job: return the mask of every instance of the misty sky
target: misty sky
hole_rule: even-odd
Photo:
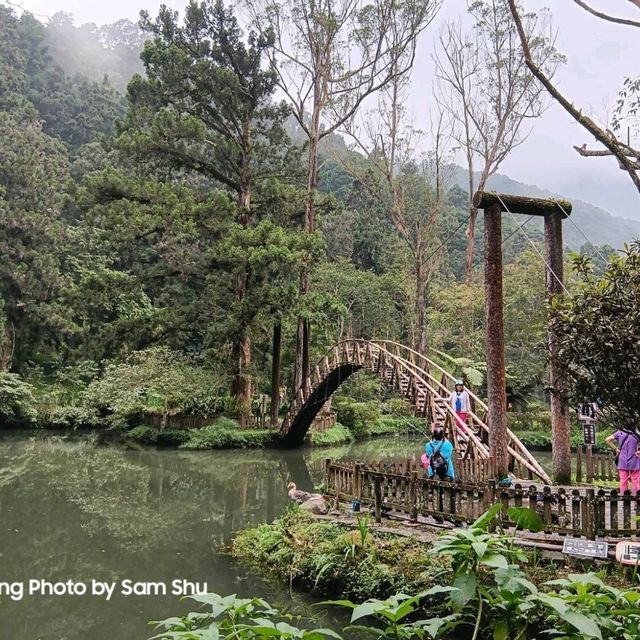
[[[500,171],[517,180],[560,192],[568,197],[580,197],[626,217],[640,218],[640,197],[629,179],[611,158],[582,158],[572,148],[574,144],[592,143],[590,136],[568,117],[561,108],[554,104],[536,124],[530,138],[505,161]],[[569,0],[521,0],[528,11],[549,7],[559,33],[558,48],[568,57],[568,63],[557,72],[560,86],[567,96],[598,120],[607,120],[624,77],[639,74],[640,33],[638,29],[610,24],[589,15]],[[125,17],[136,21],[140,9],[147,9],[154,15],[161,3],[182,11],[187,0],[99,0],[22,0],[20,4],[44,20],[60,10],[74,14],[78,25],[86,22],[107,23]],[[411,111],[418,127],[432,101],[431,90],[433,67],[431,59],[435,38],[443,20],[465,14],[467,0],[444,0],[443,8],[437,19],[422,36],[414,72]],[[638,19],[639,12],[628,2],[621,0],[589,0],[594,8],[611,11],[616,7],[616,15]]]

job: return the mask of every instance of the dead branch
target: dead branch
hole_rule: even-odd
[[[507,0],[520,40],[526,63],[531,72],[545,88],[549,93],[571,116],[575,120],[587,130],[617,158],[620,164],[628,174],[640,194],[640,176],[634,162],[628,157],[623,145],[619,141],[580,110],[559,91],[544,72],[537,65],[532,58],[527,36],[524,31],[522,21],[515,0]],[[636,3],[640,6],[640,0]],[[632,0],[635,4],[637,0]]]
[[[636,27],[640,28],[640,22],[617,17],[606,14],[596,10],[588,5],[582,0],[573,0],[575,4],[576,4],[591,14],[597,17],[610,22],[623,25]],[[640,8],[640,0],[630,0],[635,4]]]

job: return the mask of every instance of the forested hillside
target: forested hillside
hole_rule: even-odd
[[[282,335],[282,385],[291,389],[296,331],[302,317],[310,328],[312,362],[343,335],[389,337],[416,346],[423,335],[428,347],[461,359],[451,366],[471,365],[483,359],[482,224],[476,230],[478,245],[473,282],[464,284],[468,203],[462,180],[433,174],[434,156],[405,157],[396,176],[404,197],[403,220],[393,216],[389,190],[368,159],[335,133],[321,139],[315,225],[304,224],[308,209],[306,164],[309,142],[278,94],[276,78],[265,64],[272,42],[242,33],[232,11],[219,3],[206,5],[214,18],[204,29],[194,6],[186,24],[167,10],[158,17],[143,15],[143,32],[125,21],[104,28],[76,27],[62,14],[45,26],[29,15],[0,6],[0,260],[2,385],[19,390],[20,401],[4,409],[5,420],[34,421],[34,406],[50,422],[69,426],[156,410],[212,414],[224,406],[247,412],[255,394],[269,392],[274,336]],[[540,231],[528,229],[529,240],[508,218],[504,220],[508,357],[513,398],[540,396],[544,383],[544,268],[528,240],[541,241]],[[580,203],[575,214],[592,240],[619,245],[623,230],[603,232],[594,210]],[[567,226],[567,241],[576,249],[582,241]],[[308,273],[308,291],[300,294],[300,273]],[[131,58],[145,40],[140,62]],[[516,192],[513,182],[503,188]]]

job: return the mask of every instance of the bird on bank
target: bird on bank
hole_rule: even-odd
[[[288,495],[290,499],[300,504],[301,504],[309,500],[318,499],[323,499],[323,496],[321,494],[306,492],[307,491],[298,490],[296,485],[294,482],[290,482],[287,487],[288,491]]]

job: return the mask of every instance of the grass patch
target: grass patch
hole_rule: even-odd
[[[173,447],[196,450],[235,448],[259,448],[274,444],[277,432],[269,430],[242,430],[236,421],[226,418],[220,418],[212,424],[199,429],[179,430],[160,430],[156,428],[142,425],[129,430],[124,434],[127,440],[146,445],[151,445]]]
[[[247,430],[241,429],[237,422],[228,418],[220,418],[212,424],[199,429],[188,429],[188,438],[179,447],[183,449],[201,450],[212,449],[239,448],[256,448],[268,446],[275,442],[278,432],[274,430]]]
[[[315,446],[333,446],[350,442],[354,439],[354,437],[349,429],[340,424],[336,424],[335,426],[323,432],[317,432],[311,431],[310,436],[311,443]]]
[[[360,530],[351,530],[333,523],[315,521],[307,514],[294,509],[275,522],[241,532],[233,542],[232,553],[239,560],[263,574],[282,582],[291,583],[305,590],[327,597],[338,595],[349,598],[386,597],[396,592],[412,593],[433,586],[437,581],[448,580],[444,576],[450,572],[448,559],[429,552],[428,548],[416,539],[381,534],[369,530],[366,520],[361,520]]]

